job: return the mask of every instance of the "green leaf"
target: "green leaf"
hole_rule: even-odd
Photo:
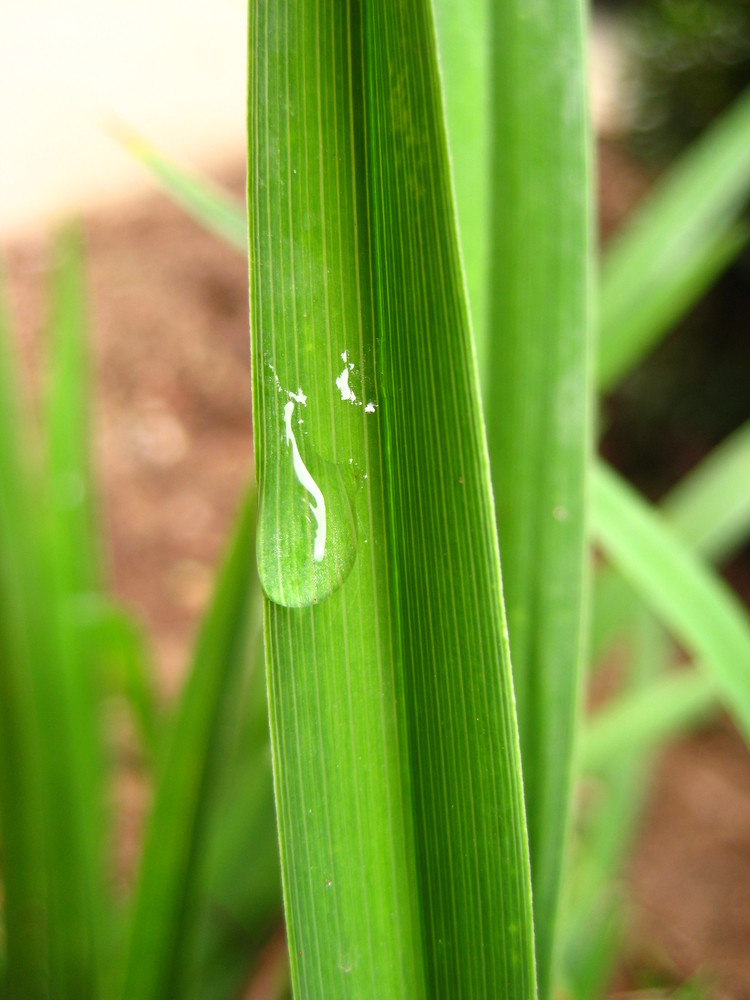
[[[480,378],[486,391],[488,336],[487,295],[490,226],[487,212],[490,192],[489,151],[490,92],[489,87],[490,54],[487,36],[487,5],[484,0],[435,0],[434,6],[448,133],[452,180],[454,185],[461,254],[465,272]]]
[[[123,996],[129,1000],[148,1000],[185,995],[192,937],[196,921],[196,899],[199,876],[206,857],[207,827],[213,803],[214,780],[224,745],[224,726],[239,688],[253,626],[259,628],[260,594],[250,554],[254,543],[255,490],[250,490],[245,498],[237,526],[208,611],[202,623],[187,684],[180,701],[159,780],[146,838],[133,919]]]
[[[610,470],[601,465],[595,468],[593,478],[593,527],[595,537],[605,553],[671,630],[679,641],[711,671],[724,700],[745,734],[750,734],[750,685],[747,679],[747,665],[750,661],[750,623],[744,610],[731,590],[708,570],[673,534],[635,493]]]
[[[750,191],[750,91],[746,92],[677,163],[613,241],[606,254],[601,279],[599,327],[598,374],[600,388],[607,389],[641,359],[658,338],[704,291],[747,242],[747,229],[735,224]]]
[[[40,512],[39,500],[30,486],[26,441],[21,431],[26,422],[15,393],[16,373],[11,351],[11,332],[3,304],[0,300],[0,515],[0,836],[2,851],[4,958],[1,981],[3,995],[40,1000],[48,995],[48,942],[45,927],[48,911],[48,902],[45,865],[39,863],[44,854],[45,820],[33,675],[36,665],[34,606],[36,553],[29,512]]]
[[[94,598],[78,605],[76,622],[82,634],[81,643],[94,648],[106,671],[102,686],[124,697],[129,705],[141,738],[142,748],[153,762],[157,759],[160,747],[162,718],[154,683],[155,673],[147,651],[147,642],[141,627],[128,612],[104,598]]]
[[[89,452],[90,445],[84,275],[80,232],[74,226],[63,231],[56,242],[49,338],[49,366],[45,404],[46,473],[49,543],[44,570],[48,575],[50,610],[53,616],[56,678],[42,679],[44,712],[56,716],[47,736],[56,811],[67,814],[54,834],[54,877],[58,885],[55,919],[61,934],[61,953],[58,957],[67,986],[74,995],[87,996],[105,990],[103,960],[109,913],[105,891],[103,748],[101,744],[99,706],[101,692],[97,676],[97,650],[84,640],[78,621],[81,605],[100,589],[100,577]],[[77,933],[78,941],[67,940]]]
[[[750,491],[746,488],[750,471],[750,422],[742,426],[719,445],[670,492],[661,504],[661,512],[681,540],[702,556],[717,561],[727,558],[744,542],[750,533]],[[626,592],[627,584],[610,568],[603,568],[597,573],[592,621],[592,654],[595,660],[600,656],[616,636],[627,631],[632,604]]]
[[[258,548],[261,579],[267,592],[290,606],[267,600],[265,621],[272,744],[292,975],[297,996],[309,998],[534,996],[534,980],[528,875],[520,775],[487,464],[455,233],[430,8],[424,0],[392,5],[287,1],[250,7],[249,198],[255,442],[260,494]]]
[[[258,955],[267,942],[271,932],[278,929],[282,918],[281,878],[279,862],[268,728],[262,633],[260,628],[254,642],[248,678],[236,706],[235,717],[224,722],[232,731],[230,753],[226,753],[207,837],[207,862],[202,873],[200,895],[200,922],[196,934],[197,951],[189,996],[199,1000],[231,1000],[238,996],[247,980],[251,957]]]
[[[722,442],[670,492],[663,504],[663,512],[676,534],[700,554],[717,562],[727,558],[745,542],[750,534],[750,420]]]
[[[596,713],[584,729],[579,754],[579,765],[584,771],[598,770],[611,764],[629,754],[651,749],[715,714],[717,686],[713,676],[692,670],[664,676],[630,694],[615,698],[612,702]]]
[[[622,927],[622,894],[618,881],[638,828],[645,799],[646,781],[649,771],[649,755],[645,747],[634,745],[604,766],[593,783],[589,778],[583,789],[587,803],[578,819],[578,829],[566,880],[565,909],[561,935],[562,977],[574,1000],[596,1000],[603,995],[619,946]],[[668,653],[668,637],[651,614],[639,606],[633,595],[630,600],[633,626],[630,633],[624,697],[638,698],[640,693],[655,683],[654,678],[662,669]]]
[[[576,0],[529,5],[524,1],[493,4],[491,229],[489,283],[491,329],[486,409],[521,745],[531,860],[539,992],[542,998],[552,993],[554,937],[571,788],[573,744],[579,699],[586,578],[584,482],[591,441],[591,234],[590,175],[584,47],[584,4]]]
[[[213,233],[228,244],[243,253],[247,253],[247,236],[246,215],[243,207],[236,198],[201,176],[172,161],[141,137],[120,122],[113,122],[109,126],[112,133],[149,171],[175,202],[208,231]]]

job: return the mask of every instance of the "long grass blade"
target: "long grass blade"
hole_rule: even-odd
[[[649,761],[648,747],[634,745],[598,772],[596,785],[588,790],[593,801],[584,812],[567,880],[566,907],[562,938],[562,977],[574,1000],[594,1000],[603,995],[619,946],[622,929],[622,893],[618,880],[637,830],[644,803]],[[651,614],[638,606],[637,598],[633,594],[631,615],[633,623],[625,683],[626,697],[635,698],[654,684],[668,656],[669,640],[664,630]]]
[[[679,316],[681,311],[694,301],[746,242],[746,230],[735,223],[750,191],[750,90],[680,159],[613,242],[606,255],[601,280],[599,327],[598,375],[600,388],[607,389],[637,362]]]
[[[489,85],[490,54],[487,35],[487,5],[484,0],[435,0],[434,7],[449,140],[452,179],[455,191],[458,227],[480,377],[486,390],[488,331],[487,319],[488,299],[487,293],[490,225],[488,211],[490,190],[489,151],[490,92]]]
[[[534,982],[529,891],[519,767],[488,478],[454,228],[430,9],[424,0],[395,5],[349,2],[332,5],[290,1],[250,6],[249,195],[255,439],[260,493],[259,560],[264,588],[270,718],[292,976],[299,997],[380,997],[533,996]]]
[[[62,999],[93,997],[106,992],[104,950],[111,914],[105,886],[103,760],[99,726],[99,688],[96,675],[96,651],[83,643],[79,622],[81,604],[88,602],[99,586],[89,451],[88,384],[85,340],[86,322],[81,236],[75,227],[65,230],[57,241],[48,338],[49,368],[44,407],[45,475],[43,484],[45,509],[39,533],[42,544],[37,596],[39,663],[36,677],[42,763],[45,769],[50,875],[52,906],[49,919],[52,949],[51,992]]]
[[[611,560],[685,646],[712,672],[727,707],[735,716],[743,732],[750,733],[750,685],[747,678],[747,666],[750,662],[750,622],[735,595],[698,560],[615,473],[601,465],[594,470],[593,528],[595,538]]]
[[[123,997],[129,1000],[158,1000],[185,995],[189,981],[186,954],[190,954],[196,916],[199,875],[206,856],[206,830],[212,804],[213,784],[223,744],[225,722],[239,689],[255,617],[259,628],[260,595],[250,554],[254,543],[255,490],[250,490],[244,501],[236,529],[207,614],[202,623],[186,688],[181,698],[162,769],[147,832],[132,925]]]
[[[750,477],[750,423],[746,423],[723,441],[667,495],[660,507],[661,512],[680,539],[699,555],[717,562],[729,557],[750,535],[750,491],[746,488]],[[616,636],[627,631],[632,604],[626,592],[627,584],[610,568],[602,568],[596,578],[594,609],[592,620],[592,653],[595,659],[601,655]]]
[[[235,197],[200,175],[173,161],[137,134],[121,123],[110,123],[110,130],[143,165],[176,203],[208,231],[213,233],[229,245],[243,253],[247,254],[247,235],[246,214],[242,205]]]
[[[489,298],[490,343],[486,408],[521,744],[530,847],[540,997],[552,995],[555,925],[570,796],[573,747],[581,675],[585,592],[585,473],[591,438],[590,289],[591,217],[584,46],[584,5],[576,0],[532,5],[523,2],[492,4],[492,169]]]
[[[713,716],[716,710],[717,685],[710,673],[691,670],[685,673],[669,674],[632,693],[617,698],[597,713],[583,730],[578,761],[584,771],[598,771],[629,754],[652,749]]]
[[[0,821],[4,963],[1,978],[3,995],[41,1000],[48,996],[48,941],[46,925],[49,912],[44,854],[45,821],[38,741],[39,737],[33,682],[35,660],[33,607],[36,592],[33,568],[37,557],[29,530],[31,511],[40,512],[39,497],[34,495],[29,478],[26,441],[20,429],[27,423],[15,391],[16,374],[11,351],[11,331],[3,303],[0,299]]]

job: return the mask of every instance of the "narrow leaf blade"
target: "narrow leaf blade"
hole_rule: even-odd
[[[750,735],[750,684],[747,677],[747,666],[750,662],[750,624],[744,611],[733,593],[690,553],[637,495],[610,470],[601,465],[593,471],[593,528],[596,539],[621,572],[664,620],[677,637],[712,673],[726,703],[746,735]]]
[[[669,172],[608,249],[602,270],[599,325],[598,377],[601,388],[606,389],[634,365],[678,316],[675,311],[696,300],[716,273],[738,252],[744,241],[744,232],[734,225],[750,190],[750,91],[744,94]]]
[[[591,212],[584,46],[584,4],[574,0],[529,5],[522,1],[492,5],[493,144],[489,297],[491,330],[486,408],[522,754],[531,861],[540,997],[552,995],[555,927],[571,790],[573,743],[578,707],[583,648],[583,614],[586,597],[585,496],[586,466],[591,443]]]
[[[212,782],[219,758],[224,724],[247,657],[247,646],[253,627],[253,617],[260,614],[257,578],[249,556],[254,542],[255,490],[250,490],[244,501],[238,523],[196,645],[191,671],[175,717],[169,748],[165,756],[146,839],[133,918],[123,996],[129,1000],[153,1000],[185,994],[187,964],[183,952],[189,949],[196,913],[196,893],[206,848],[206,825],[212,799]]]

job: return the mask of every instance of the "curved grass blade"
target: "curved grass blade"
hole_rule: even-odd
[[[123,995],[128,1000],[156,1000],[185,995],[191,935],[195,927],[198,878],[205,856],[207,823],[212,805],[213,781],[220,755],[226,719],[238,690],[255,617],[259,628],[260,603],[255,570],[248,555],[254,543],[255,490],[249,490],[243,503],[235,533],[218,580],[209,611],[203,621],[195,649],[191,671],[175,717],[169,748],[166,752],[146,838],[133,919]]]
[[[736,717],[741,729],[747,736],[750,732],[750,685],[747,674],[750,657],[750,624],[744,611],[731,590],[690,553],[638,496],[610,470],[599,464],[593,474],[593,528],[596,539],[616,566],[686,647],[712,672],[727,707]]]
[[[486,410],[521,743],[531,860],[539,989],[542,998],[552,994],[555,926],[572,776],[573,741],[579,700],[585,594],[585,474],[591,439],[591,207],[584,48],[584,5],[577,0],[529,5],[525,2],[493,4],[491,65],[493,110],[489,312],[491,329]]]
[[[606,252],[601,280],[599,327],[598,376],[600,388],[607,389],[645,354],[656,340],[737,253],[746,240],[746,229],[736,227],[736,220],[750,192],[750,90],[725,113],[664,178]]]
[[[266,601],[266,630],[270,717],[292,975],[297,995],[307,997],[533,996],[534,976],[523,813],[495,538],[451,204],[430,10],[424,0],[393,4],[288,2],[250,5],[249,195],[255,439],[260,491],[259,559],[266,592],[290,606]]]

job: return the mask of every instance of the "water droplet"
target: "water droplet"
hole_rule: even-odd
[[[257,551],[260,580],[266,595],[275,603],[292,608],[302,608],[318,603],[342,586],[352,568],[357,553],[357,537],[354,516],[346,486],[345,469],[323,459],[308,445],[293,418],[302,394],[300,390],[285,401],[276,396],[281,412],[281,428],[275,452],[271,441],[266,474],[261,493],[257,540]]]
[[[557,505],[553,510],[553,516],[555,520],[559,522],[563,522],[567,520],[568,516],[568,512],[566,508],[561,505]]]

